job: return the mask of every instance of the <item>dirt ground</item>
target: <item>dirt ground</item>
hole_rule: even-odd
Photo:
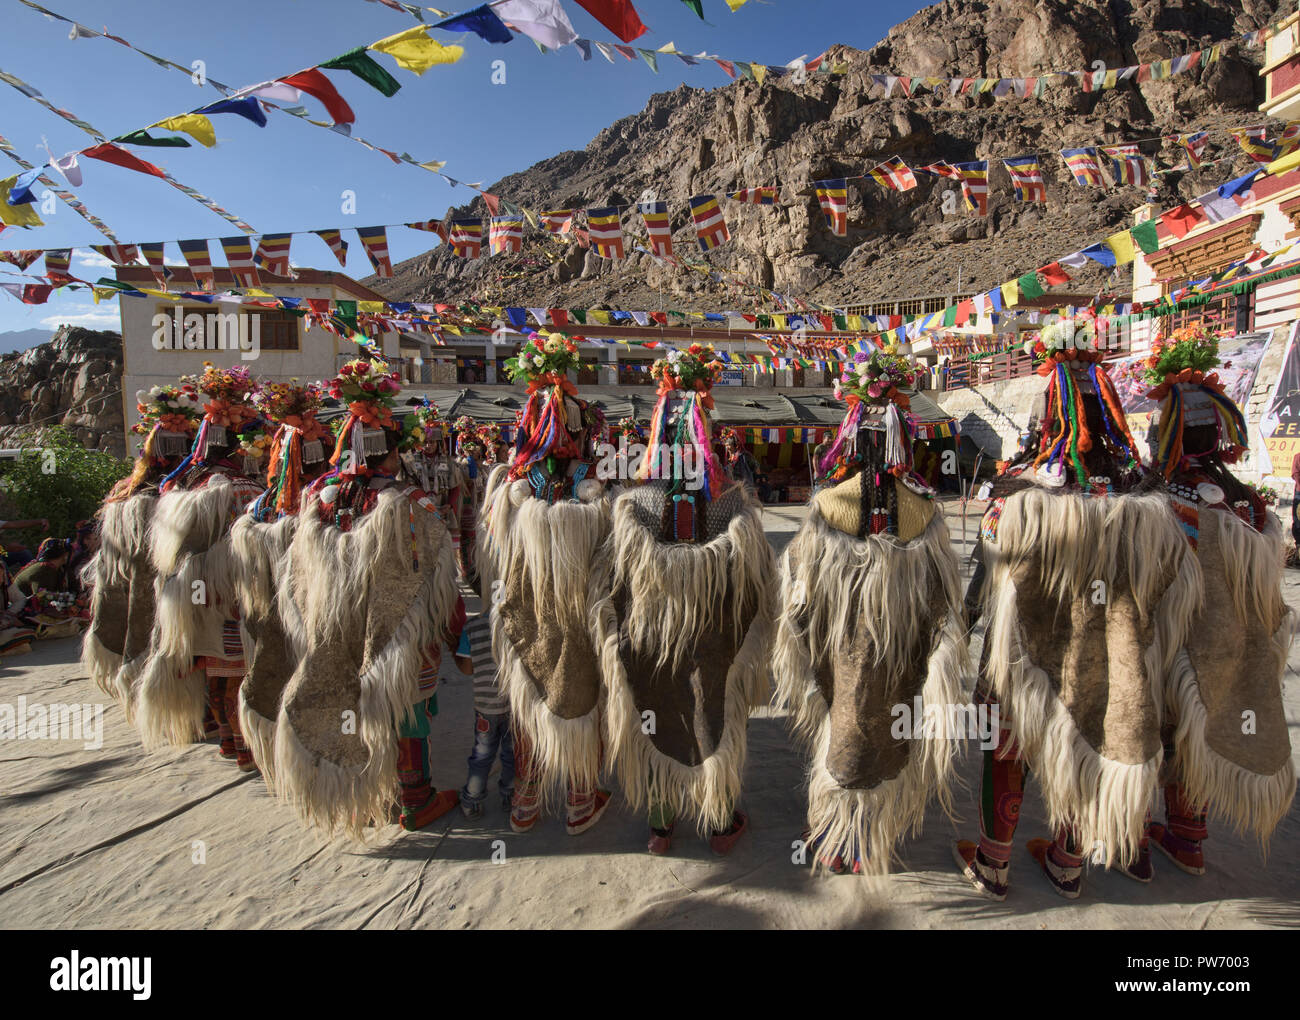
[[[960,771],[969,788],[956,796],[963,818],[955,825],[932,808],[922,833],[903,847],[904,866],[890,878],[814,877],[791,859],[803,822],[802,761],[790,744],[783,719],[766,711],[752,719],[744,799],[752,827],[729,858],[715,858],[698,834],[679,831],[671,857],[653,858],[645,852],[646,827],[618,799],[596,828],[568,838],[561,818],[548,818],[526,836],[511,833],[505,811],[491,797],[483,821],[469,824],[457,811],[417,834],[389,825],[366,847],[341,837],[325,841],[269,795],[259,777],[241,774],[208,744],[146,754],[118,708],[81,673],[76,639],[39,643],[33,652],[0,665],[0,700],[104,704],[102,748],[87,751],[79,741],[4,741],[0,751],[0,925],[7,928],[414,928],[530,927],[535,928],[1183,928],[1300,927],[1300,804],[1275,832],[1267,862],[1258,847],[1212,821],[1205,877],[1186,876],[1157,853],[1155,880],[1147,886],[1096,867],[1087,873],[1082,899],[1068,903],[1054,894],[1023,848],[1023,840],[1046,833],[1041,801],[1032,785],[1024,807],[1009,899],[999,905],[976,896],[956,873],[949,851],[953,837],[974,838],[980,756],[972,743]],[[472,690],[447,657],[433,736],[436,746],[435,781],[446,787],[463,785],[472,735]],[[1286,702],[1293,747],[1300,751],[1299,642],[1291,655]],[[767,510],[769,536],[779,551],[797,528],[802,508]],[[967,517],[964,545],[958,505],[945,507],[963,566],[978,522],[978,508]],[[1287,601],[1300,609],[1300,571],[1287,571]]]

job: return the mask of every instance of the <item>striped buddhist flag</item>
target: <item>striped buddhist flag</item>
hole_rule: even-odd
[[[518,253],[522,251],[523,236],[523,222],[521,218],[514,216],[504,215],[491,218],[490,227],[490,249],[493,254],[512,253]]]
[[[963,198],[969,211],[981,216],[988,216],[988,160],[952,164],[961,176]]]
[[[620,221],[620,214],[618,206],[587,210],[588,230],[592,244],[596,247],[597,254],[604,258],[621,259],[625,257]]]
[[[253,260],[252,239],[244,235],[219,239],[227,262],[238,287],[255,288],[259,286],[260,282]]]
[[[315,230],[313,233],[325,242],[338,261],[341,266],[346,266],[348,244],[343,238],[340,230],[336,229]]]
[[[1041,169],[1037,155],[1024,155],[1002,160],[1011,178],[1017,201],[1025,203],[1046,203],[1046,191]]]
[[[170,268],[166,266],[165,257],[165,242],[148,242],[139,244],[140,250],[145,262],[152,272],[159,288],[165,289],[172,274]]]
[[[961,174],[954,166],[945,162],[932,164],[915,168],[916,172],[924,173],[928,175],[956,180],[961,180]]]
[[[901,192],[914,189],[917,185],[915,175],[900,157],[892,157],[868,171],[868,175],[879,184],[887,189]]]
[[[541,214],[542,221],[548,231],[553,235],[569,233],[572,229],[572,223],[574,210],[570,209],[545,210]]]
[[[1204,161],[1204,156],[1209,143],[1209,136],[1207,132],[1199,132],[1192,134],[1181,135],[1177,138],[1187,153],[1190,166],[1194,168],[1200,167]]]
[[[729,194],[729,198],[743,203],[770,206],[775,204],[779,192],[776,186],[763,186],[755,188],[744,189]]]
[[[271,275],[289,278],[294,277],[290,265],[290,247],[292,235],[287,233],[262,235],[254,257],[257,264]]]
[[[1265,127],[1256,127],[1233,133],[1234,138],[1242,149],[1254,162],[1269,163],[1278,158],[1276,146],[1267,140]]]
[[[44,266],[46,278],[53,284],[70,283],[73,279],[69,272],[72,249],[45,250]]]
[[[1095,147],[1060,150],[1061,154],[1076,182],[1081,186],[1104,186],[1104,181],[1098,151]]]
[[[356,228],[358,237],[369,260],[379,278],[391,278],[393,274],[393,267],[391,262],[385,228],[381,226]]]
[[[1149,161],[1141,155],[1137,145],[1132,143],[1116,146],[1102,147],[1101,151],[1111,162],[1112,177],[1117,185],[1147,186],[1152,182],[1152,176]]]
[[[474,218],[452,219],[449,240],[454,254],[459,257],[471,259],[480,258],[482,246],[482,224],[480,219]]]
[[[136,245],[128,244],[126,245],[91,245],[92,249],[107,259],[116,266],[124,266],[137,264],[138,250]]]
[[[639,208],[648,233],[652,252],[656,255],[667,258],[672,257],[673,251],[671,234],[672,230],[666,203],[662,202],[642,203]]]
[[[731,239],[723,215],[715,195],[711,194],[693,196],[689,200],[700,249],[706,252]]]
[[[213,291],[215,284],[215,276],[213,272],[207,239],[195,239],[193,240],[179,240],[177,243],[190,270],[202,290]]]
[[[847,179],[829,179],[814,183],[819,204],[823,212],[827,226],[835,236],[847,236]]]

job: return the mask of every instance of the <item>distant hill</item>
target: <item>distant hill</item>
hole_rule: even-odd
[[[0,354],[24,351],[32,347],[48,341],[53,337],[53,331],[46,329],[27,329],[14,331],[0,331]]]
[[[645,110],[607,127],[582,151],[563,152],[488,186],[488,193],[535,210],[626,205],[648,191],[667,203],[679,250],[696,249],[687,204],[689,196],[778,183],[783,202],[774,209],[724,202],[732,240],[708,254],[710,265],[756,284],[832,306],[989,287],[1132,224],[1132,212],[1145,198],[1141,188],[1083,188],[1074,184],[1057,150],[1210,129],[1231,161],[1194,171],[1161,173],[1154,202],[1163,209],[1194,197],[1254,166],[1228,139],[1228,128],[1259,123],[1261,52],[1228,42],[1218,63],[1168,80],[1150,80],[1100,92],[1052,86],[1039,98],[1020,100],[932,91],[917,77],[914,98],[882,97],[869,75],[886,73],[970,77],[1034,76],[1050,69],[1113,67],[1162,60],[1265,25],[1284,6],[1279,0],[943,0],[905,21],[869,51],[835,47],[830,58],[851,64],[847,75],[739,81],[711,90],[682,87],[651,97]],[[725,280],[653,264],[645,254],[612,263],[574,245],[562,248],[531,236],[522,253],[470,260],[455,258],[446,244],[399,264],[392,279],[362,281],[393,299],[522,306],[687,310],[750,309]],[[922,175],[917,190],[898,196],[862,179],[849,186],[848,237],[835,237],[826,229],[810,181],[856,176],[892,155],[914,166],[989,158],[995,160],[988,218],[943,212],[952,181]],[[1016,204],[998,157],[1042,153],[1049,197],[1046,205]],[[1091,294],[1106,284],[1107,270],[1096,267],[1075,274],[1077,287]],[[1159,156],[1167,168],[1184,157],[1176,142],[1164,141]],[[487,207],[478,199],[451,214],[482,216]],[[625,228],[644,238],[638,216],[628,214]]]

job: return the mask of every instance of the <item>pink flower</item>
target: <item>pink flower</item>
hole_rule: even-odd
[[[340,370],[340,375],[346,376],[351,374],[352,370],[352,366],[349,364],[344,364]]]
[[[884,388],[878,383],[872,382],[867,388],[868,395],[873,398],[879,398],[884,392]]]

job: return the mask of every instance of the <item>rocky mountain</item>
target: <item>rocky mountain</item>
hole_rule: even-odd
[[[23,352],[0,356],[0,447],[38,440],[43,428],[60,424],[69,429],[84,446],[125,457],[123,410],[121,394],[123,347],[119,333],[94,331],[74,326],[61,327],[51,340]]]
[[[737,81],[713,90],[681,88],[653,96],[643,111],[606,128],[582,151],[566,151],[488,186],[488,192],[535,210],[634,203],[649,194],[670,204],[676,246],[694,251],[687,197],[773,183],[782,186],[779,208],[724,203],[732,240],[705,257],[712,266],[771,289],[830,305],[957,291],[990,287],[1132,224],[1132,211],[1146,200],[1146,188],[1083,188],[1072,183],[1057,149],[1151,139],[1142,149],[1170,167],[1180,162],[1181,148],[1161,136],[1206,128],[1224,162],[1193,172],[1161,174],[1154,202],[1166,208],[1246,171],[1251,165],[1226,132],[1260,122],[1262,51],[1226,44],[1221,61],[1182,75],[1088,94],[1075,87],[1049,87],[1040,99],[917,92],[913,98],[882,98],[870,74],[995,77],[1156,61],[1259,28],[1277,16],[1281,0],[944,0],[900,24],[868,51],[837,45],[829,56],[852,67],[844,76],[809,75],[805,83]],[[610,263],[581,248],[536,238],[518,255],[461,261],[443,246],[398,265],[393,279],[365,281],[394,300],[471,301],[494,305],[682,309],[754,308],[754,299],[698,273],[657,265],[645,255]],[[918,189],[894,195],[868,180],[850,183],[849,236],[836,239],[825,227],[810,181],[855,175],[895,154],[913,165],[991,158],[990,215],[982,219],[964,213],[954,181],[921,176]],[[1048,189],[1046,207],[1015,204],[1001,157],[1040,152]],[[1102,271],[1076,278],[1079,290],[1094,291],[1108,282]],[[481,198],[450,215],[487,215]]]

